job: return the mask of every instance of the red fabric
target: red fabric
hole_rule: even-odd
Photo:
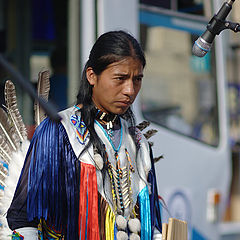
[[[98,192],[97,185],[96,168],[92,165],[84,163],[81,163],[81,167],[80,190],[79,213],[79,236],[81,235],[80,239],[85,239],[85,235],[87,232],[87,239],[92,240],[99,240],[99,236],[98,213]],[[87,208],[87,204],[88,206],[88,213],[86,212]],[[86,216],[87,218],[87,225],[86,222]]]

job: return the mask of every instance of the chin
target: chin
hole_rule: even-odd
[[[121,115],[127,112],[128,108],[119,108],[117,109],[112,113],[116,114]]]

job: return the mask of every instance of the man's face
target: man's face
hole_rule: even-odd
[[[134,101],[140,89],[143,76],[143,67],[141,63],[137,58],[128,57],[120,61],[110,64],[100,75],[96,75],[91,68],[87,68],[87,76],[89,83],[93,86],[93,90],[92,99],[94,103],[100,110],[108,113],[121,114],[125,113],[130,106]]]

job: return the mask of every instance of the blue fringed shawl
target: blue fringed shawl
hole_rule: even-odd
[[[70,144],[66,131],[61,123],[52,122],[50,119],[45,119],[36,130],[30,145],[27,155],[27,161],[30,161],[28,180],[27,205],[27,211],[29,222],[36,218],[38,219],[43,218],[53,225],[56,230],[61,232],[65,235],[64,239],[69,240],[78,239],[78,224],[79,202],[79,172],[80,164]]]
[[[66,240],[72,240],[79,239],[78,231],[79,198],[80,176],[80,164],[71,146],[65,129],[62,124],[53,122],[49,119],[45,119],[36,130],[30,145],[27,155],[24,167],[29,167],[27,201],[27,208],[28,220],[31,221],[36,218],[39,219],[43,217],[49,223],[54,226],[56,230],[63,233]],[[152,238],[155,226],[161,233],[161,220],[154,165],[152,160],[152,169],[149,173],[148,180],[151,187],[151,194],[148,195],[147,186],[143,192],[139,194],[139,197],[148,201],[140,201],[142,204],[140,209],[143,221],[144,218],[144,208],[147,212],[146,227],[145,236]],[[152,159],[152,151],[151,158]]]

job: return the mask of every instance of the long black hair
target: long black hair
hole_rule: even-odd
[[[81,111],[81,116],[83,121],[88,129],[90,133],[90,140],[85,149],[91,144],[95,147],[102,156],[104,156],[104,147],[101,140],[96,133],[94,127],[94,122],[96,115],[96,110],[92,100],[92,87],[88,81],[86,74],[87,67],[91,67],[96,75],[100,75],[109,65],[115,62],[122,60],[127,57],[132,57],[138,59],[142,64],[144,69],[146,62],[144,54],[140,45],[134,37],[128,33],[123,31],[111,31],[106,33],[105,33],[99,37],[93,46],[89,56],[89,58],[85,65],[80,83],[80,87],[79,92],[77,96],[77,104],[82,104]],[[134,130],[135,124],[134,116],[130,108],[121,116],[130,122],[130,128]],[[134,132],[136,131],[132,131],[131,135],[132,134],[135,141]]]

